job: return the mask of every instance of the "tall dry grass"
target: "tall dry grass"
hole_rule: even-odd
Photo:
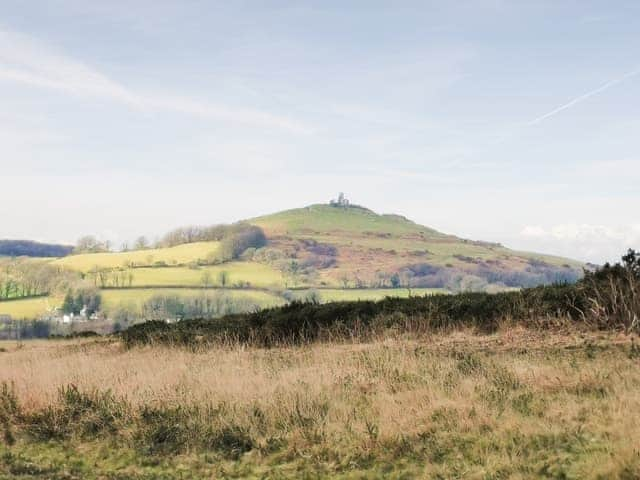
[[[257,451],[265,458],[277,450],[281,462],[322,461],[339,471],[348,460],[358,468],[375,468],[377,462],[415,462],[424,474],[456,475],[463,471],[479,475],[500,472],[518,476],[555,471],[581,477],[640,474],[640,419],[633,413],[640,410],[640,376],[638,347],[626,337],[591,333],[538,333],[511,327],[493,335],[480,336],[461,331],[420,340],[388,339],[366,344],[319,344],[303,347],[270,349],[216,348],[200,353],[164,347],[149,347],[125,350],[116,341],[32,342],[19,349],[15,344],[4,344],[5,353],[0,353],[0,381],[12,384],[23,412],[38,412],[60,401],[59,387],[73,385],[81,392],[108,391],[127,402],[133,412],[127,422],[135,423],[145,408],[168,409],[189,406],[208,406],[222,425],[245,433],[248,451]],[[198,422],[211,422],[213,417],[197,409]],[[198,451],[192,443],[185,451]],[[190,439],[176,436],[176,443]]]

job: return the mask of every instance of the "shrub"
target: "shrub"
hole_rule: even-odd
[[[640,271],[638,255],[630,252],[624,265],[606,266],[574,285],[560,284],[492,294],[481,292],[467,292],[454,295],[440,295],[404,298],[387,298],[377,302],[369,301],[338,302],[323,304],[296,301],[284,306],[211,320],[196,318],[169,326],[156,323],[135,325],[121,334],[126,346],[132,346],[153,341],[183,345],[194,345],[210,342],[227,342],[231,340],[261,346],[272,346],[285,343],[303,343],[330,337],[366,337],[374,333],[377,326],[394,327],[419,331],[465,326],[474,327],[484,331],[494,331],[503,320],[516,320],[524,323],[533,322],[538,327],[561,318],[579,321],[602,328],[638,329],[640,312]]]
[[[65,439],[76,433],[82,436],[94,436],[100,432],[115,433],[123,423],[126,418],[130,408],[124,400],[118,399],[109,391],[98,391],[82,392],[74,385],[59,388],[58,397],[58,402],[43,409],[26,415],[23,420],[26,425],[27,433],[40,440]]]

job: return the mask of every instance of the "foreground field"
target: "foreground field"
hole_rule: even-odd
[[[297,348],[262,349],[221,347],[196,353],[174,348],[149,347],[126,350],[116,341],[36,341],[19,348],[14,342],[1,345],[0,379],[7,381],[0,397],[0,424],[4,433],[4,446],[0,447],[0,478],[419,478],[638,478],[640,474],[640,420],[635,413],[640,407],[640,349],[626,336],[570,331],[539,333],[513,327],[489,336],[462,332],[401,339],[391,337],[364,344],[319,344]]]

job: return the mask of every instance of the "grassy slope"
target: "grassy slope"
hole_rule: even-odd
[[[218,252],[220,242],[198,242],[167,248],[151,249],[126,252],[104,253],[95,253],[74,255],[55,260],[53,264],[84,272],[88,272],[95,267],[102,268],[120,268],[132,263],[138,265],[148,265],[157,262],[164,262],[170,265],[188,263],[200,259],[204,260],[209,256]]]
[[[354,208],[343,209],[324,205],[313,205],[308,207],[290,210],[248,220],[264,229],[268,236],[289,236],[295,238],[312,238],[340,246],[359,246],[372,249],[393,249],[397,252],[417,252],[427,250],[433,254],[432,260],[438,263],[446,261],[455,261],[454,254],[485,258],[494,258],[501,255],[541,259],[553,265],[567,264],[580,267],[580,262],[564,258],[527,252],[519,252],[487,243],[475,242],[444,234],[430,228],[415,223],[399,215],[380,215],[366,209]]]
[[[32,319],[37,317],[60,306],[63,300],[50,297],[38,297],[34,298],[5,301],[0,302],[0,314],[9,315],[15,319]]]
[[[452,267],[472,272],[477,266],[473,263],[494,262],[488,267],[508,271],[523,271],[529,267],[529,262],[534,259],[555,267],[569,266],[573,268],[580,268],[582,263],[568,259],[527,252],[517,252],[496,244],[470,241],[441,233],[397,215],[379,215],[366,209],[356,208],[338,208],[325,205],[313,205],[308,207],[290,210],[248,220],[264,229],[275,247],[289,245],[298,240],[311,239],[338,247],[337,267],[320,272],[320,280],[329,286],[342,286],[341,277],[358,278],[371,281],[380,272],[393,272],[407,265],[427,263],[438,267]]]
[[[388,232],[395,235],[422,234],[434,238],[445,238],[446,236],[430,228],[418,225],[399,215],[380,215],[366,209],[356,208],[337,208],[326,205],[313,205],[304,208],[294,209],[248,220],[248,222],[262,227],[268,235],[288,235],[318,233],[327,233],[344,232],[360,234],[367,232]]]

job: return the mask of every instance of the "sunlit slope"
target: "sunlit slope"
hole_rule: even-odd
[[[581,263],[570,259],[527,252],[515,252],[496,243],[468,240],[439,232],[429,227],[420,225],[400,215],[381,215],[367,209],[358,207],[341,208],[328,205],[313,205],[308,207],[289,210],[247,220],[251,223],[260,226],[271,239],[312,239],[338,246],[346,259],[355,262],[377,262],[381,268],[391,262],[383,257],[393,256],[392,265],[404,257],[424,258],[426,262],[437,265],[458,265],[469,261],[463,257],[485,260],[500,259],[506,262],[516,262],[537,259],[551,265],[579,267]]]
[[[100,269],[117,268],[133,266],[143,266],[164,263],[168,265],[184,264],[214,257],[219,252],[220,242],[197,242],[172,247],[108,253],[91,253],[68,256],[54,261],[54,263],[77,271],[88,272],[96,267]]]
[[[249,223],[260,226],[269,236],[280,235],[294,235],[335,234],[339,232],[347,235],[354,234],[365,236],[383,233],[399,236],[408,235],[412,236],[442,238],[446,236],[430,228],[419,225],[399,215],[380,215],[368,209],[357,207],[342,208],[325,205],[312,205],[308,207],[283,211],[278,213],[248,220]]]
[[[444,287],[456,290],[487,288],[491,290],[528,286],[557,281],[573,281],[581,275],[582,263],[570,259],[534,253],[514,251],[497,243],[469,240],[439,232],[398,215],[382,215],[365,208],[353,206],[312,205],[308,207],[290,210],[255,218],[247,221],[263,228],[269,239],[271,248],[295,255],[300,263],[320,263],[318,256],[327,255],[327,246],[332,248],[330,265],[317,268],[314,274],[316,284],[327,287],[366,287],[375,288],[392,286],[392,275],[401,275],[399,283],[405,285],[410,282],[414,287]]]

